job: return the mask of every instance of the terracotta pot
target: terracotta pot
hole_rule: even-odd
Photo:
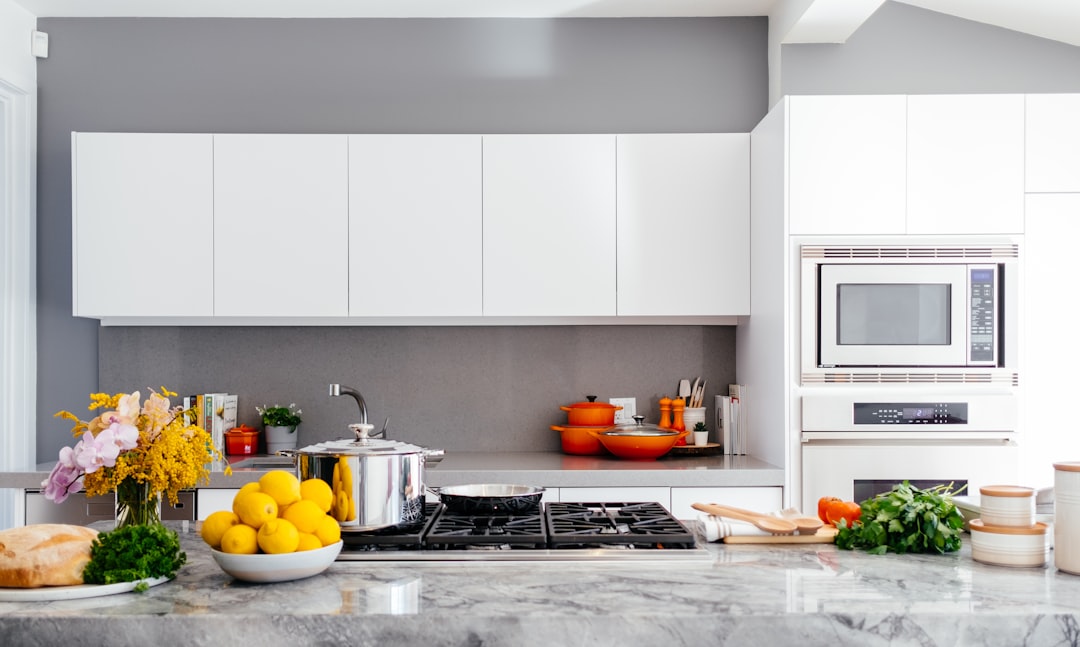
[[[551,429],[561,432],[563,453],[575,455],[602,455],[607,453],[600,441],[589,432],[610,430],[611,426],[566,426],[552,425]]]
[[[568,425],[575,426],[608,427],[613,426],[615,413],[623,407],[607,403],[595,402],[596,396],[586,396],[589,401],[576,403],[568,406],[563,406],[559,408],[568,413]]]
[[[638,426],[626,425],[604,431],[593,430],[588,432],[598,439],[605,449],[615,455],[625,459],[644,460],[655,459],[668,453],[678,440],[683,438],[691,432],[685,431],[660,430],[652,426],[644,426],[639,423],[642,416],[635,416],[635,420],[639,420]]]

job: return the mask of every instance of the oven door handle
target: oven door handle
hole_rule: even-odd
[[[869,432],[823,431],[802,431],[801,436],[802,443],[811,443],[817,441],[840,441],[858,444],[880,443],[901,441],[912,442],[957,443],[973,443],[986,444],[991,441],[1007,445],[1015,444],[1016,432],[990,431],[942,432],[926,431],[891,431]]]

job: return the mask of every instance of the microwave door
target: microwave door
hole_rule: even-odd
[[[967,281],[965,265],[821,265],[819,279],[819,364],[824,367],[891,366],[964,366],[967,362]]]

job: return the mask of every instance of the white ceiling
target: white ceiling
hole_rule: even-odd
[[[13,0],[34,15],[40,17],[423,17],[646,17],[669,16],[764,16],[791,5],[798,12],[812,17],[815,24],[825,15],[831,20],[861,23],[882,0]],[[911,5],[967,19],[1080,46],[1080,0],[895,0]],[[803,37],[798,42],[814,42]]]

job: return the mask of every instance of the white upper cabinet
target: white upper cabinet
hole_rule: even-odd
[[[908,195],[907,234],[1023,233],[1024,197],[1024,95],[920,95],[908,97],[908,146],[907,169]]]
[[[1026,95],[1026,191],[1034,193],[1043,192],[1080,192],[1080,94]]]
[[[348,140],[346,135],[228,135],[214,136],[214,254],[214,316],[308,316],[347,316],[349,264],[348,235]]]
[[[484,311],[485,316],[611,316],[616,314],[616,270],[615,135],[484,135],[483,140],[483,239]]]
[[[480,135],[355,135],[349,137],[349,316],[479,316],[483,314],[483,233],[481,143]]]
[[[72,139],[73,163],[73,313],[77,316],[97,317],[110,316],[207,316],[213,314],[213,158],[212,135],[201,134],[74,133]],[[180,292],[168,287],[178,285],[190,287]]]
[[[641,134],[617,136],[617,278],[618,290],[617,311],[619,316],[696,316],[749,314],[749,134]]]
[[[907,140],[906,97],[891,95],[874,96],[793,96],[788,99],[789,135],[789,213],[791,234],[904,234],[906,226],[906,175],[905,167]]]

